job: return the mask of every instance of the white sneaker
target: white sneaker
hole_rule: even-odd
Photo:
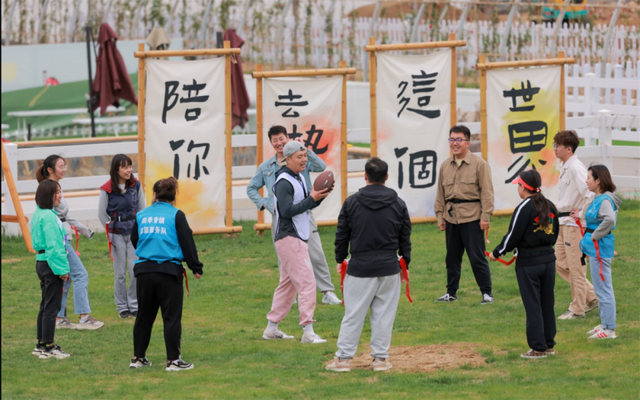
[[[589,339],[613,339],[617,338],[617,336],[614,330],[608,329],[603,329],[599,331],[590,336],[589,335]]]
[[[591,330],[586,333],[588,335],[592,335],[602,330],[603,330],[603,325],[601,324],[595,327]]]
[[[304,333],[301,340],[301,343],[319,344],[328,342],[326,341],[328,340],[323,339],[318,335],[314,333],[310,334]]]
[[[486,293],[484,295],[483,293],[483,298],[480,304],[483,305],[490,304],[494,302],[494,297]]]
[[[70,357],[70,354],[63,351],[58,345],[55,345],[52,347],[45,348],[39,356],[40,360],[41,359],[53,358],[62,359]]]
[[[342,303],[342,301],[338,298],[334,292],[328,291],[323,295],[322,302],[322,303],[330,305],[337,305]]]
[[[267,340],[286,339],[294,339],[294,336],[288,335],[278,329],[271,329],[267,328],[263,333],[263,339]]]

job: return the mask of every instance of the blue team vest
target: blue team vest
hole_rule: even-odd
[[[137,213],[136,217],[138,228],[139,239],[136,251],[136,255],[140,258],[136,261],[136,264],[150,260],[160,263],[168,261],[181,265],[183,258],[183,253],[178,240],[175,223],[176,214],[179,210],[170,204],[165,202],[157,201],[149,207]]]
[[[615,212],[617,213],[616,206],[613,200],[607,195],[598,195],[593,201],[586,212],[585,217],[587,224],[587,229],[597,229],[602,221],[598,220],[597,217],[600,207],[603,201],[608,200],[610,201]],[[601,258],[614,258],[614,243],[615,239],[613,234],[609,233],[598,241],[599,249]],[[591,257],[596,257],[596,252],[592,237],[592,232],[587,232],[580,242],[580,248],[583,253]],[[615,224],[612,230],[612,232],[615,228]]]

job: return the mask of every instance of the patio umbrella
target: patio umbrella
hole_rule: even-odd
[[[137,105],[137,100],[134,89],[128,74],[122,57],[116,47],[117,35],[107,23],[103,23],[100,28],[98,39],[99,47],[98,55],[96,61],[96,73],[93,84],[93,88],[97,102],[93,108],[100,108],[101,115],[105,114],[106,110],[109,105],[119,106],[119,99],[125,99]]]
[[[235,56],[237,62],[231,64],[232,119],[232,128],[238,125],[243,129],[248,119],[247,110],[250,104],[250,100],[248,95],[243,76],[242,61],[239,54]],[[245,41],[237,35],[235,29],[227,29],[224,34],[224,41],[230,41],[231,48],[241,48]]]

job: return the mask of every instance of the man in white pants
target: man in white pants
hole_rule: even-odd
[[[411,257],[411,222],[405,202],[399,198],[394,190],[384,186],[388,176],[388,164],[377,157],[373,157],[365,164],[365,178],[367,185],[358,192],[346,199],[339,214],[335,245],[335,251],[338,270],[350,251],[351,257],[344,283],[345,315],[342,321],[337,346],[336,357],[325,369],[338,372],[350,372],[350,361],[355,355],[367,312],[370,308],[371,336],[371,353],[374,371],[384,371],[392,367],[388,360],[392,331],[400,294],[400,282],[405,280],[399,265],[398,255],[402,256],[408,265]]]
[[[247,187],[247,195],[260,210],[267,210],[274,215],[273,186],[276,180],[276,173],[284,163],[285,158],[283,154],[284,145],[292,140],[288,137],[286,129],[282,126],[276,125],[269,129],[268,134],[271,144],[276,152],[274,156],[261,164]],[[322,247],[317,225],[311,210],[309,214],[310,234],[308,241],[308,250],[313,269],[317,290],[323,293],[322,303],[333,305],[341,304],[341,300],[334,294],[335,288],[331,281],[330,271]],[[304,177],[307,187],[311,187],[309,172],[323,172],[327,165],[309,148],[307,152],[308,160],[307,168],[300,173]],[[267,189],[268,196],[264,198],[260,195],[259,190],[264,185]],[[272,225],[272,241],[275,230]],[[281,261],[278,257],[279,270],[281,267]]]

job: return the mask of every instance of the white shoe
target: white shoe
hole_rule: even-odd
[[[342,301],[337,297],[335,293],[331,291],[327,291],[323,296],[322,301],[322,303],[330,305],[337,305],[342,303]]]
[[[326,341],[328,340],[323,339],[318,335],[314,333],[310,334],[308,334],[304,333],[301,340],[301,343],[319,344],[328,342]]]
[[[602,330],[603,330],[603,325],[601,324],[595,327],[591,330],[586,333],[588,335],[592,335]]]
[[[593,335],[589,336],[589,339],[613,339],[617,338],[616,332],[614,330],[608,329],[602,329],[602,330],[595,332]]]
[[[278,329],[271,329],[267,328],[263,333],[263,339],[267,340],[288,339],[294,339],[294,336],[288,335]]]

